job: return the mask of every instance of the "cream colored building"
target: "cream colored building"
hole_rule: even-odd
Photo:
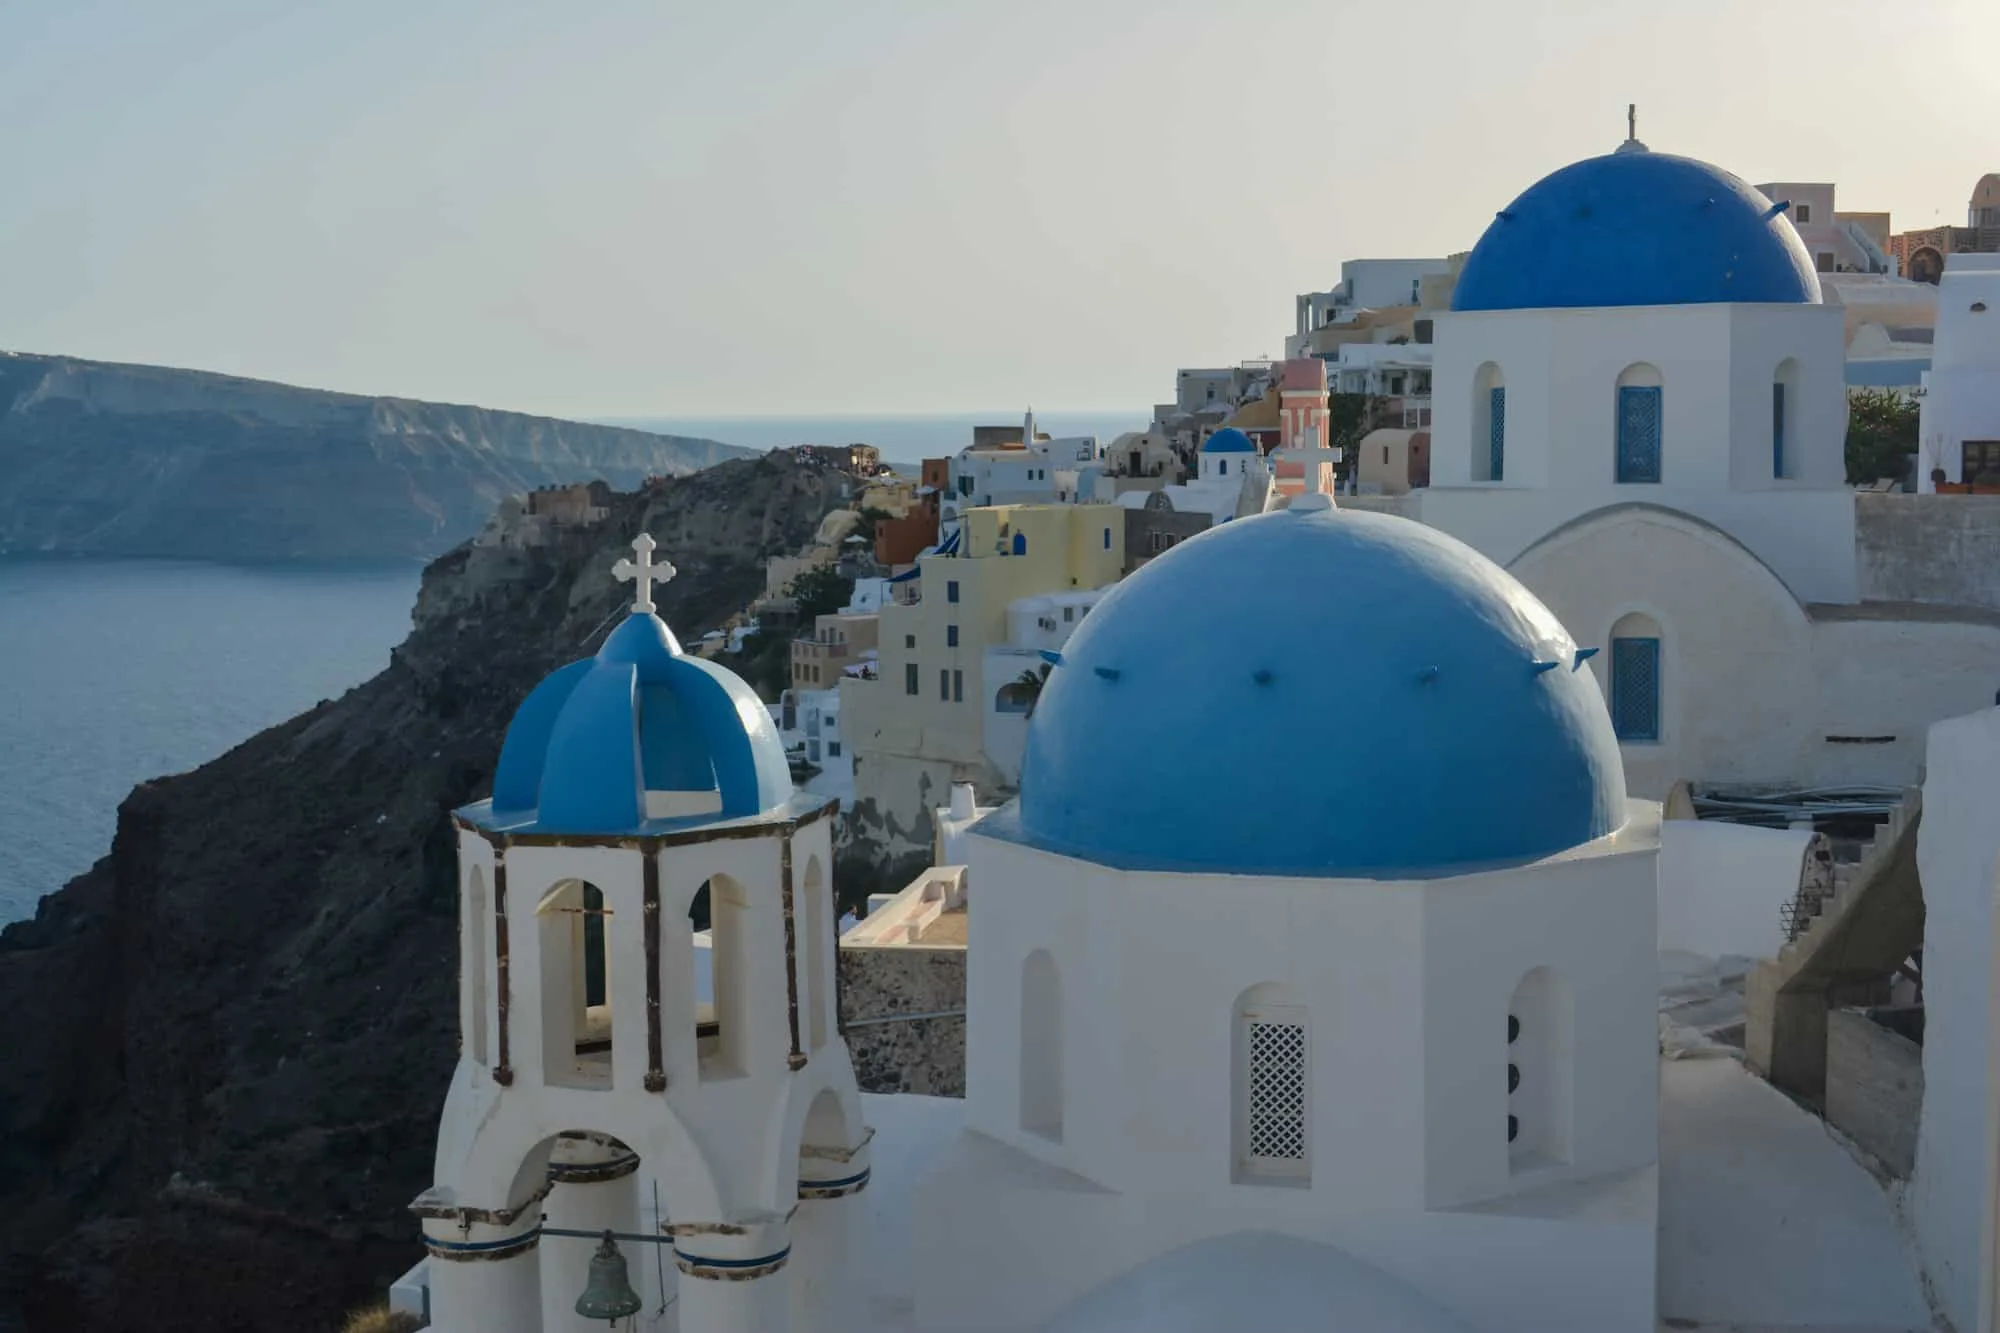
[[[888,857],[929,851],[931,810],[958,780],[996,786],[1003,778],[985,752],[985,721],[992,712],[984,670],[988,649],[1009,643],[1008,607],[1020,598],[1100,588],[1119,580],[1124,556],[1124,510],[1113,504],[997,506],[963,511],[963,538],[956,554],[923,556],[917,601],[884,606],[879,619],[879,668],[876,680],[845,679],[840,683],[843,734],[856,758],[856,833],[886,842]]]

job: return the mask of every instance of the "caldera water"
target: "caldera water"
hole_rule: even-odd
[[[119,803],[137,782],[197,767],[258,732],[357,685],[388,665],[390,650],[408,631],[420,571],[414,566],[377,569],[240,568],[165,560],[0,559],[0,924],[33,914],[38,901],[109,852]]]

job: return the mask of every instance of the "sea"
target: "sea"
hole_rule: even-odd
[[[419,577],[418,567],[312,569],[256,568],[164,561],[0,557],[0,924],[32,914],[38,901],[109,852],[119,802],[140,781],[197,767],[260,731],[352,688],[388,665],[390,650],[408,633]]]
[[[245,567],[167,561],[0,557],[0,924],[33,914],[38,901],[109,852],[119,802],[140,781],[192,769],[263,730],[365,681],[388,664],[390,650],[406,636],[420,576],[417,567],[351,568]],[[651,418],[619,422],[761,449],[794,444],[874,443],[892,463],[914,472],[919,459],[949,454],[969,443],[974,424],[1012,424],[1023,414],[1016,410],[943,416]],[[1037,415],[1037,428],[1056,436],[1096,434],[1105,439],[1146,425],[1148,410],[1126,412],[1050,412]]]

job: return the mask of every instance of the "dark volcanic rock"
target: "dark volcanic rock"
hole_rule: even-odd
[[[614,499],[607,521],[531,551],[457,548],[426,571],[414,631],[379,677],[261,735],[194,772],[141,785],[122,806],[113,854],[0,935],[0,1328],[187,1331],[334,1329],[342,1312],[373,1297],[421,1252],[406,1205],[429,1182],[436,1121],[455,1058],[455,875],[447,812],[486,793],[503,729],[515,706],[544,673],[592,648],[630,594],[607,570],[643,526],[680,573],[655,594],[663,615],[684,636],[714,627],[762,591],[766,556],[803,548],[850,478],[816,463],[783,454],[729,463]]]
[[[473,535],[503,497],[550,484],[597,480],[632,489],[651,476],[675,476],[752,452],[716,442],[469,407],[327,392],[194,371],[0,352],[0,553],[29,551],[250,561],[373,561],[428,558]]]

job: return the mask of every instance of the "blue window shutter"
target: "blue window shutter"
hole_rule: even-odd
[[[1107,550],[1111,549],[1111,529],[1107,527],[1103,529],[1103,549]]]
[[[954,647],[958,646],[959,640],[958,626],[950,623],[947,627],[947,647]]]
[[[1489,400],[1490,425],[1489,429],[1490,467],[1490,479],[1497,482],[1504,478],[1505,400],[1505,386],[1498,386],[1490,389]]]
[[[1024,555],[1027,551],[1027,540],[1024,533],[1016,532],[1012,539],[1012,553],[1016,555]]]
[[[959,585],[957,580],[948,580],[946,588],[948,603],[955,603],[959,602]]]
[[[1621,637],[1613,640],[1611,668],[1611,713],[1616,735],[1622,741],[1658,741],[1660,725],[1660,641],[1656,638]]]
[[[1622,386],[1618,392],[1617,448],[1617,481],[1621,483],[1659,483],[1661,475],[1661,388],[1657,386]]]
[[[1785,386],[1781,381],[1773,384],[1773,478],[1785,477],[1784,437],[1785,433]]]

